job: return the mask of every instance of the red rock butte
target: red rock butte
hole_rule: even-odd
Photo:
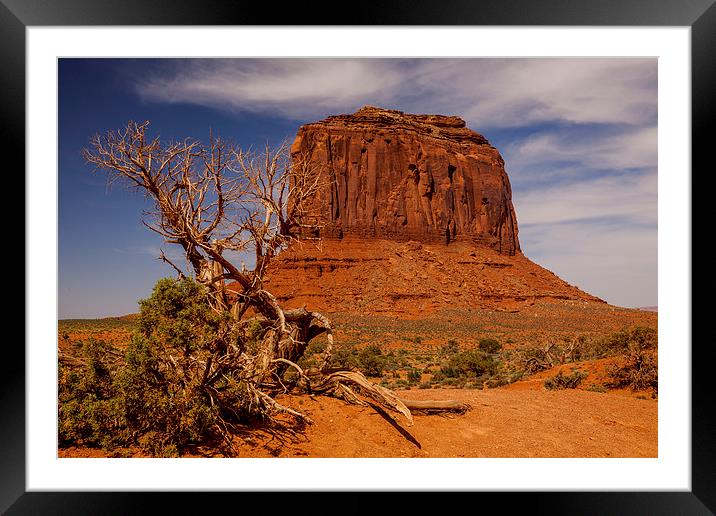
[[[467,128],[463,119],[453,116],[411,114],[367,106],[350,115],[337,115],[301,127],[291,148],[293,161],[306,163],[319,174],[321,186],[309,204],[304,222],[319,227],[274,259],[265,285],[288,307],[305,306],[316,310],[417,317],[441,309],[491,309],[515,311],[540,301],[578,303],[604,302],[567,283],[525,257],[520,250],[516,216],[511,197],[511,188],[501,154],[481,135]]]
[[[322,121],[300,127],[291,151],[294,159],[307,159],[317,168],[324,185],[315,200],[311,214],[321,226],[321,238],[341,238],[347,235],[395,240],[415,240],[425,242],[449,242],[455,240],[470,240],[511,256],[519,251],[517,222],[511,198],[511,187],[500,153],[481,135],[467,128],[464,120],[455,116],[417,115],[365,106],[352,115],[331,116]]]

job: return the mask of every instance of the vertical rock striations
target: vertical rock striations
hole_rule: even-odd
[[[468,129],[463,119],[453,116],[417,115],[367,106],[350,115],[331,116],[322,121],[301,126],[291,149],[293,160],[307,160],[322,176],[322,187],[311,206],[310,217],[321,225],[319,237],[338,240],[346,236],[432,242],[470,241],[493,249],[502,254],[513,255],[520,251],[516,217],[511,199],[511,189],[501,155],[483,136]]]

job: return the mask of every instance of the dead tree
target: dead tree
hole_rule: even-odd
[[[560,361],[562,364],[566,362],[574,362],[586,340],[585,336],[579,335],[581,336],[575,336],[570,339],[569,340],[565,339],[565,344]]]
[[[359,372],[326,370],[333,344],[332,325],[323,314],[302,309],[285,311],[263,285],[267,268],[273,258],[290,244],[296,244],[306,219],[304,211],[319,189],[321,174],[308,163],[290,158],[286,142],[274,150],[267,146],[263,153],[248,152],[212,134],[207,145],[191,139],[165,144],[147,135],[149,123],[130,122],[122,129],[93,137],[83,154],[87,162],[107,174],[109,182],[120,181],[145,194],[154,206],[143,222],[148,228],[162,236],[165,242],[182,247],[191,275],[208,289],[213,309],[232,314],[234,329],[239,332],[250,324],[261,328],[260,346],[251,351],[226,339],[216,345],[214,354],[202,363],[202,385],[210,395],[213,383],[222,375],[231,374],[248,385],[255,403],[265,408],[266,414],[286,413],[300,420],[309,421],[307,416],[277,403],[273,398],[276,393],[288,390],[287,385],[299,384],[314,393],[328,393],[352,402],[368,398],[413,421],[405,402],[390,391],[370,382]],[[321,368],[308,374],[297,365],[311,339],[324,333],[328,342]],[[254,269],[239,268],[232,262],[231,253],[254,253]],[[183,276],[185,269],[162,253],[160,258]],[[466,405],[437,405],[431,409],[463,411]],[[288,371],[298,382],[287,382]],[[227,281],[237,288],[227,289]]]

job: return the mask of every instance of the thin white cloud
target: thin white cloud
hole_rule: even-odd
[[[573,163],[584,168],[592,170],[642,168],[657,167],[657,150],[658,144],[656,127],[639,127],[601,135],[587,134],[576,138],[569,134],[551,132],[538,134],[516,142],[513,148],[504,151],[509,166],[514,168],[542,166],[546,164],[565,161]]]
[[[568,222],[621,219],[625,224],[650,225],[655,227],[657,220],[657,174],[645,174],[632,176],[628,175],[612,176],[577,182],[571,184],[514,192],[513,200],[520,224],[524,226],[546,224],[559,224]]]
[[[212,60],[180,61],[178,65],[163,73],[145,78],[134,85],[143,99],[159,102],[196,104],[242,111],[260,111],[294,117],[313,116],[329,110],[359,107],[367,99],[374,101],[389,101],[403,79],[402,75],[387,62],[372,60],[312,59],[233,60],[218,59]]]

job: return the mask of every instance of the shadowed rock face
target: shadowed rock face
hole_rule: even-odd
[[[462,118],[437,115],[415,115],[367,106],[350,115],[331,116],[322,121],[301,126],[291,149],[293,160],[306,159],[321,172],[323,186],[310,207],[310,218],[321,225],[320,238],[352,236],[433,242],[469,241],[489,247],[503,254],[514,255],[520,251],[516,217],[511,199],[511,188],[500,153],[481,135],[467,128]]]

